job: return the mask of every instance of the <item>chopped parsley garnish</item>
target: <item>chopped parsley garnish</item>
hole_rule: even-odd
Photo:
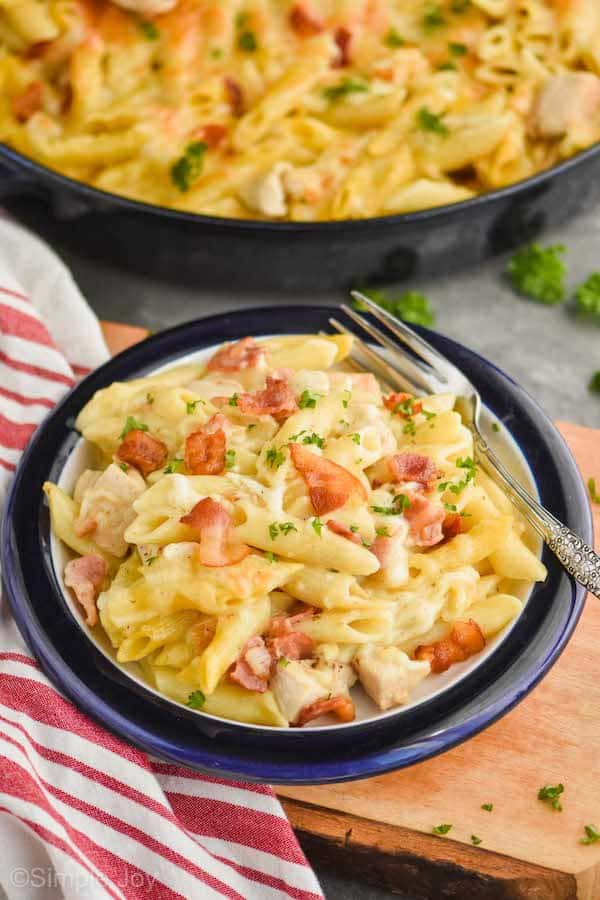
[[[459,14],[466,12],[470,8],[471,4],[471,0],[453,0],[450,6],[451,12]]]
[[[457,511],[457,506],[454,504],[444,503],[443,505],[445,510],[456,513]]]
[[[455,63],[451,61],[446,61],[438,66],[438,71],[455,71],[457,67]]]
[[[374,302],[397,317],[410,323],[425,326],[434,325],[435,317],[427,299],[422,293],[415,291],[408,291],[396,296],[390,296],[383,291],[372,289],[363,289],[362,292]],[[353,302],[356,309],[366,309],[358,301]]]
[[[388,507],[374,506],[371,507],[373,511],[381,515],[399,515],[403,513],[405,509],[409,509],[411,505],[409,498],[404,494],[396,494],[392,501],[392,506]]]
[[[500,432],[500,427],[498,423],[497,422],[493,422],[491,427],[494,432]]]
[[[124,472],[127,472],[129,469],[129,465],[126,463],[124,462],[119,464],[119,468]]]
[[[593,393],[600,393],[600,371],[596,371],[592,376],[588,384],[588,390]]]
[[[132,431],[137,430],[146,432],[149,430],[147,425],[143,423],[137,421],[134,417],[128,416],[126,420],[125,424],[119,436],[119,439],[122,440]]]
[[[442,11],[439,5],[435,4],[429,4],[424,13],[422,22],[424,30],[428,32],[433,30],[446,24]]]
[[[350,525],[349,530],[353,533],[358,533],[359,529],[360,528],[356,525]]]
[[[155,399],[153,395],[147,392],[146,397],[146,402],[149,406],[153,404]]]
[[[456,465],[458,468],[467,469],[466,481],[469,481],[475,478],[476,472],[476,465],[474,459],[470,457],[458,458],[456,461]]]
[[[210,51],[210,56],[211,58],[216,60],[222,58],[224,52],[222,47],[213,47]]]
[[[546,785],[539,790],[537,795],[539,800],[548,804],[556,811],[562,811],[562,806],[559,798],[564,791],[564,786],[560,783],[556,785]]]
[[[472,844],[476,846],[482,843],[482,839],[476,835],[472,834],[471,836],[471,840]]]
[[[438,491],[443,492],[448,489],[456,495],[460,494],[469,483],[469,482],[475,478],[476,472],[476,465],[474,461],[471,457],[457,459],[456,464],[457,468],[461,468],[466,470],[466,475],[460,482],[456,483],[448,481],[442,482],[438,484]]]
[[[586,281],[578,287],[575,293],[575,298],[578,311],[586,315],[600,316],[600,271],[590,275]]]
[[[451,54],[456,57],[460,57],[466,55],[468,51],[466,44],[455,42],[451,42],[447,45]]]
[[[286,535],[293,531],[298,531],[297,527],[292,522],[288,522],[278,523],[274,522],[269,525],[269,534],[272,540],[276,539],[279,533]]]
[[[198,405],[204,405],[205,401],[201,399],[193,401],[186,401],[186,412],[190,415],[194,413]]]
[[[243,30],[238,37],[238,47],[245,52],[253,52],[257,50],[258,45],[254,33],[249,30]]]
[[[597,492],[595,478],[589,478],[587,485],[591,500],[595,504],[600,504],[600,496]]]
[[[417,125],[420,130],[437,134],[441,136],[448,136],[449,130],[443,121],[443,117],[430,111],[425,105],[419,109],[416,115],[416,119]]]
[[[190,188],[193,182],[198,178],[202,171],[204,156],[208,148],[207,143],[200,141],[195,141],[188,145],[183,155],[171,166],[171,178],[174,184],[183,192],[187,192]]]
[[[167,464],[163,471],[166,474],[171,474],[177,472],[183,464],[183,459],[177,458],[173,458],[167,462]]]
[[[189,694],[186,704],[189,707],[193,709],[201,709],[205,702],[205,696],[203,692],[199,690],[195,690]]]
[[[348,408],[348,405],[351,399],[352,395],[351,391],[347,389],[345,389],[343,393],[343,395],[342,404],[343,408]]]
[[[323,524],[319,517],[314,517],[311,522],[311,525],[313,529],[320,538]]]
[[[389,531],[387,527],[386,526],[383,526],[376,528],[376,535],[385,537],[389,536]]]
[[[313,432],[313,433],[305,435],[302,439],[301,443],[305,445],[315,445],[322,449],[325,444],[325,439]]]
[[[151,566],[159,557],[160,556],[156,555],[155,556],[147,558],[144,564],[148,566]]]
[[[328,86],[322,90],[323,97],[329,101],[335,101],[346,97],[351,94],[368,92],[369,88],[368,84],[364,81],[356,78],[346,78],[335,85]]]
[[[439,824],[441,825],[434,826],[431,833],[438,835],[444,835],[448,833],[452,828],[452,824]]]
[[[361,442],[361,438],[359,433],[354,433],[350,435],[351,439],[356,445],[360,445]]]
[[[238,395],[239,394],[235,393],[229,398],[228,405],[229,405],[233,407],[237,407],[238,405]]]
[[[391,48],[396,48],[405,46],[405,41],[403,37],[399,34],[395,28],[390,28],[384,40],[385,45]]]
[[[307,388],[302,393],[299,399],[298,403],[299,409],[311,408],[315,408],[320,395],[316,394],[312,394]]]
[[[278,561],[278,557],[271,551],[266,551],[265,553],[265,557],[270,564]]]
[[[600,841],[600,832],[594,824],[584,825],[585,836],[578,842],[584,845],[588,845],[596,843]]]
[[[413,420],[407,421],[402,430],[403,434],[414,436],[416,433],[416,426]]]
[[[283,656],[281,656],[278,660],[277,664],[280,666],[285,668],[289,665],[290,661],[287,657]]]
[[[152,41],[156,40],[160,37],[160,33],[156,25],[152,21],[144,20],[140,20],[138,23],[139,30],[147,40],[151,40]]]
[[[494,807],[492,803],[486,803],[481,805],[481,809],[485,811],[492,812]]]
[[[414,397],[409,397],[395,405],[392,411],[392,415],[401,415],[407,417],[411,417],[416,414],[414,409],[415,399]]]
[[[282,451],[277,449],[273,447],[268,449],[265,456],[266,461],[271,468],[278,468],[282,465],[285,460],[285,455]]]
[[[421,411],[427,421],[431,420],[432,418],[436,417],[437,413],[427,410],[423,408]]]
[[[256,423],[252,423],[248,425],[247,426],[247,431],[250,431],[256,428]]]
[[[565,290],[564,281],[566,273],[566,267],[562,257],[566,248],[562,245],[555,245],[543,248],[536,242],[519,250],[509,261],[507,267],[507,273],[515,290],[525,296],[542,303],[552,305],[562,302],[565,296]]]
[[[236,455],[236,451],[232,449],[227,449],[225,456],[225,461],[226,469],[232,469],[235,464]]]

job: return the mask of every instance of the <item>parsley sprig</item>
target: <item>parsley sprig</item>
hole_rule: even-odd
[[[410,290],[395,296],[390,295],[383,291],[372,289],[362,289],[362,293],[387,311],[409,323],[427,327],[433,325],[435,321],[435,316],[427,298],[420,292]],[[353,304],[358,309],[366,309],[356,299]]]
[[[299,531],[294,523],[288,521],[288,522],[279,523],[275,522],[271,523],[268,527],[269,533],[271,540],[275,540],[279,533],[286,535],[293,531]]]
[[[428,107],[424,106],[419,109],[416,115],[416,119],[417,125],[420,130],[437,134],[444,137],[449,134],[449,130],[447,126],[443,121],[443,117],[433,112]]]
[[[207,143],[200,141],[189,143],[184,153],[171,167],[171,178],[176,187],[182,192],[187,192],[203,170],[204,156],[208,148]]]
[[[306,408],[313,409],[317,406],[317,402],[321,395],[315,393],[311,393],[307,388],[302,393],[298,401],[298,405],[301,410]]]
[[[576,289],[575,294],[576,307],[578,312],[590,316],[600,316],[600,272],[593,273]]]
[[[411,504],[407,495],[401,493],[395,495],[392,501],[392,505],[388,507],[376,506],[372,506],[371,509],[376,513],[380,515],[401,515],[405,510],[410,508]]]
[[[203,692],[199,690],[195,690],[189,694],[186,704],[189,707],[193,709],[201,709],[205,702],[205,696]]]
[[[452,824],[445,823],[432,827],[432,833],[438,835],[445,835],[453,828]]]
[[[600,495],[597,491],[595,478],[589,477],[587,484],[589,493],[592,503],[596,504],[600,504]]]
[[[548,305],[554,305],[563,301],[565,297],[565,283],[566,267],[562,258],[566,250],[565,245],[555,245],[544,248],[535,242],[518,251],[509,261],[507,267],[507,273],[516,291],[529,298]]]
[[[537,795],[539,800],[548,804],[556,811],[562,811],[562,806],[560,801],[560,797],[564,791],[564,785],[560,783],[556,785],[545,785],[544,787],[540,788]]]
[[[578,842],[584,845],[588,845],[596,843],[600,841],[600,832],[594,824],[584,825],[585,836]]]
[[[272,447],[266,451],[265,458],[268,465],[272,468],[278,469],[285,461],[285,453],[280,449]]]
[[[322,96],[330,102],[336,101],[344,98],[351,94],[368,92],[369,88],[368,84],[364,81],[356,78],[346,78],[337,84],[326,87],[322,90]]]
[[[143,423],[138,421],[132,416],[128,416],[119,437],[120,440],[124,440],[125,437],[132,431],[137,430],[147,432],[149,429],[147,425]]]

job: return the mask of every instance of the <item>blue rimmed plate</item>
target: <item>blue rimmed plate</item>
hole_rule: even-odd
[[[546,582],[536,587],[506,640],[462,679],[407,712],[356,723],[349,734],[347,728],[268,730],[198,715],[165,699],[133,681],[88,640],[66,608],[52,562],[48,514],[40,489],[45,479],[56,480],[76,444],[73,419],[95,391],[115,381],[139,376],[205,347],[251,334],[311,333],[328,328],[329,308],[289,307],[243,311],[190,323],[160,334],[116,357],[77,386],[38,429],[21,462],[6,507],[2,546],[2,570],[9,601],[18,626],[49,677],[82,708],[112,730],[152,753],[199,769],[234,777],[286,783],[311,783],[364,777],[415,763],[447,749],[487,726],[521,699],[547,671],[563,649],[581,613],[585,592],[576,586],[547,552],[544,557],[550,573]],[[584,488],[572,457],[554,426],[525,392],[494,366],[451,340],[428,332],[427,337],[472,379],[492,413],[507,426],[532,470],[542,502],[586,540],[591,543],[591,518]]]

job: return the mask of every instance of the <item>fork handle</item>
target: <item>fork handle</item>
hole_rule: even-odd
[[[600,599],[600,555],[596,552],[571,530],[557,519],[547,510],[515,479],[479,432],[474,432],[476,450],[481,465],[489,476],[505,490],[511,500],[540,535],[559,560],[565,569],[582,585]]]

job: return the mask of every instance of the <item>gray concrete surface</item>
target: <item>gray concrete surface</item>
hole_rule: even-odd
[[[542,405],[551,416],[591,426],[600,426],[600,396],[588,393],[587,386],[591,373],[600,368],[600,322],[596,325],[579,321],[569,312],[568,303],[561,307],[547,307],[516,297],[502,276],[505,260],[498,258],[468,271],[462,271],[438,281],[434,278],[404,285],[421,290],[429,297],[436,312],[438,330],[463,342],[487,357],[519,381]],[[215,294],[205,290],[156,282],[97,262],[79,257],[61,247],[57,247],[74,274],[83,292],[100,317],[143,325],[156,330],[194,318],[245,306],[277,303],[277,299],[235,294]],[[562,241],[568,246],[569,285],[574,287],[594,270],[600,270],[600,209],[596,215],[586,215],[572,221],[558,231],[545,236],[543,243]],[[387,900],[396,895],[341,878],[321,870],[318,874],[329,900]],[[336,304],[342,297],[330,294],[293,299],[297,302]]]

